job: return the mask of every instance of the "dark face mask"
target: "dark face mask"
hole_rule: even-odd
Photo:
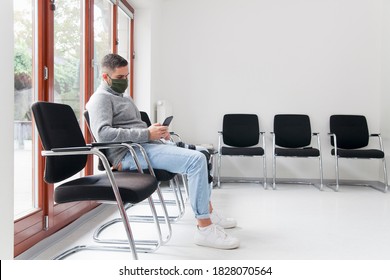
[[[110,76],[111,82],[110,88],[116,92],[121,94],[125,92],[128,86],[128,80],[126,79],[112,79]]]

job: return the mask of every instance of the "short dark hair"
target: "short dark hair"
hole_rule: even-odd
[[[115,71],[116,67],[117,68],[123,67],[128,65],[128,61],[126,59],[119,55],[117,54],[111,53],[104,56],[101,63],[102,71],[103,72],[107,72],[111,73]]]

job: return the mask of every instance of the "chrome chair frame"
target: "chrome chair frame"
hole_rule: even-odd
[[[172,190],[174,194],[174,201],[170,200],[161,200],[160,197],[158,201],[155,202],[155,204],[166,204],[163,206],[164,216],[159,216],[159,221],[165,221],[168,217],[169,221],[174,222],[178,220],[184,215],[185,209],[185,203],[181,193],[179,184],[175,177],[169,183]],[[84,110],[84,117],[87,128],[92,139],[96,142],[96,139],[92,132],[90,125],[90,120],[88,110]],[[166,207],[165,205],[173,205],[177,205],[178,210],[178,214],[175,216],[168,216]],[[150,219],[150,216],[133,216],[131,221],[144,222],[152,222],[152,219]],[[95,240],[99,242],[104,242],[98,238],[103,228],[106,228],[106,225],[102,225],[102,226],[98,228],[94,235]],[[135,146],[139,148],[144,158],[148,159],[146,153],[141,145],[135,143],[131,143]],[[151,174],[151,163],[147,160],[149,168],[149,173],[156,177],[154,170]],[[169,223],[168,224],[170,234],[171,236],[171,227]],[[130,206],[126,206],[126,210],[129,209]],[[159,183],[159,190],[160,188],[160,182]],[[106,223],[112,223],[110,221]],[[161,196],[161,191],[159,195]]]
[[[53,149],[50,151],[42,151],[42,156],[54,156],[77,155],[86,155],[90,154],[98,156],[102,163],[113,188],[119,210],[121,217],[120,221],[124,221],[124,224],[128,240],[133,240],[133,242],[122,242],[122,244],[126,244],[130,243],[129,247],[119,246],[94,246],[86,245],[76,246],[67,250],[56,256],[52,259],[61,260],[74,253],[85,250],[121,251],[125,252],[130,250],[132,253],[133,259],[137,260],[138,256],[137,252],[146,253],[150,253],[156,251],[165,241],[162,237],[162,233],[156,210],[152,196],[147,199],[152,213],[153,219],[158,235],[158,240],[134,240],[130,225],[131,220],[128,216],[124,205],[121,200],[118,187],[115,181],[115,177],[111,169],[111,167],[107,159],[101,150],[122,146],[127,147],[131,153],[134,160],[137,166],[139,173],[143,173],[136,154],[133,148],[133,144],[125,143],[96,143],[87,145],[91,149],[86,151],[84,147],[75,147],[69,148]],[[114,204],[113,202],[109,201],[97,201],[106,204]],[[158,187],[157,186],[156,191],[160,196]]]
[[[336,183],[334,184],[329,183],[329,187],[335,191],[339,191],[339,185],[340,187],[339,178],[339,164],[338,162],[340,158],[347,159],[357,159],[361,160],[365,159],[370,160],[377,159],[375,158],[356,158],[358,157],[353,158],[339,157],[338,152],[337,154],[338,149],[337,142],[337,138],[336,134],[332,133],[327,134],[333,139],[334,146],[335,152],[334,159],[335,157],[335,167]],[[359,186],[363,186],[370,187],[383,192],[386,193],[388,190],[388,179],[386,162],[385,157],[385,156],[381,159],[382,161],[383,172],[384,182],[384,188],[382,189],[374,185],[370,184],[365,184],[363,183],[361,184],[355,183],[351,185]],[[381,136],[378,132],[378,134],[370,134],[369,137],[377,137],[379,142],[379,148],[384,154],[384,150],[383,141]],[[332,185],[335,185],[335,188],[332,188]]]
[[[317,140],[317,147],[319,151],[319,155],[318,158],[319,162],[320,184],[319,190],[322,191],[323,189],[323,171],[322,152],[321,147],[320,134],[316,132],[312,132],[312,137],[316,136]],[[276,157],[278,157],[275,153],[276,146],[275,139],[275,133],[271,131],[272,139],[272,155],[273,175],[273,179],[272,183],[274,191],[276,188]],[[292,184],[309,184],[315,186],[316,186],[315,183],[312,183],[304,181],[284,181],[279,183]],[[302,158],[302,157],[295,156],[291,156],[291,158]],[[283,157],[290,157],[288,156],[280,156]],[[309,157],[305,157],[303,158],[308,158]]]
[[[174,200],[164,200],[161,189],[161,181],[158,182],[158,201],[154,202],[157,204],[161,204],[163,209],[163,216],[157,216],[158,221],[167,223],[168,228],[168,236],[164,239],[160,239],[162,245],[166,244],[170,239],[172,235],[172,231],[171,222],[176,222],[181,219],[185,212],[185,202],[181,192],[179,183],[177,178],[178,174],[169,181],[169,185],[174,195]],[[99,243],[118,244],[125,244],[127,240],[119,239],[103,239],[100,237],[103,231],[112,225],[122,221],[118,218],[106,222],[97,228],[94,233],[93,236],[94,241]],[[154,217],[145,215],[132,215],[130,218],[131,222],[146,223],[154,222]],[[133,143],[133,145],[137,146],[146,160],[149,167],[149,173],[157,178],[155,173],[149,161],[145,151],[141,145]],[[89,122],[89,115],[86,109],[84,113],[85,122],[92,138],[92,139],[96,141],[96,139],[92,132]],[[168,215],[166,205],[176,205],[178,213],[177,215]],[[143,113],[147,116],[146,124],[150,126],[150,120],[146,113]],[[184,189],[187,190],[184,176],[182,176],[183,180]],[[128,210],[132,205],[127,205],[124,210]],[[171,133],[171,136],[179,137],[176,133]]]
[[[260,131],[259,134],[261,141],[260,145],[264,150],[264,154],[261,156],[252,156],[236,155],[233,157],[262,157],[263,163],[263,185],[264,189],[267,189],[267,178],[266,157],[266,147],[265,136],[265,132]],[[218,143],[218,151],[217,172],[217,185],[220,189],[221,185],[221,168],[222,156],[231,156],[229,155],[222,155],[222,151],[223,133],[222,131],[218,131],[219,136]],[[229,180],[229,182],[247,182],[250,180],[243,180],[238,179],[234,180]],[[252,182],[262,183],[261,182],[261,180],[256,180]]]

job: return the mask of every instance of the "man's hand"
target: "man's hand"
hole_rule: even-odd
[[[156,124],[153,124],[148,128],[149,132],[149,140],[157,140],[164,139],[169,140],[170,138],[170,134],[167,126],[163,126],[159,123],[154,123]]]

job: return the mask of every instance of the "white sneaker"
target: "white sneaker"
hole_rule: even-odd
[[[231,218],[226,218],[224,217],[216,211],[214,209],[211,214],[210,212],[210,218],[213,224],[216,224],[220,226],[225,229],[228,229],[233,228],[237,226],[237,223],[235,219]]]
[[[234,249],[239,247],[240,243],[238,239],[227,234],[222,227],[214,224],[210,224],[212,225],[202,228],[198,227],[197,231],[195,235],[195,244],[201,246],[210,247],[220,249]]]

